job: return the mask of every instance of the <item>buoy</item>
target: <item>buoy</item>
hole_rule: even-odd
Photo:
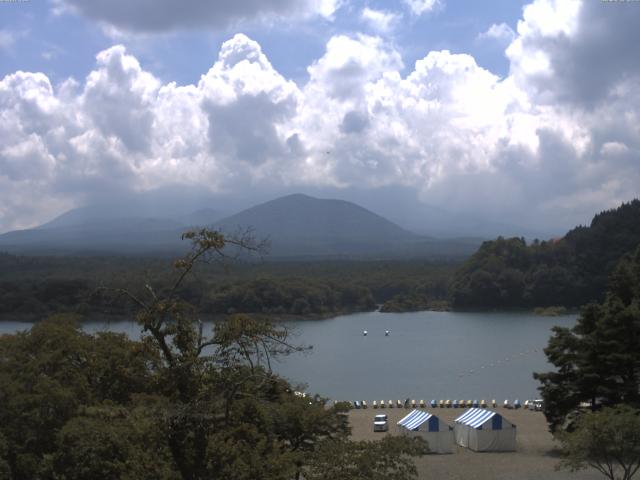
[[[389,332],[390,334],[389,330],[385,330],[385,336],[389,336]]]
[[[367,330],[364,330],[363,333],[364,336],[367,336],[367,332],[368,334]]]

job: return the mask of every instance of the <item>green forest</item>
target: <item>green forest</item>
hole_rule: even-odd
[[[563,238],[547,241],[533,241],[530,245],[521,238],[500,238],[483,244],[477,252],[456,271],[449,290],[450,303],[454,309],[485,309],[546,307],[551,306],[579,307],[589,302],[603,300],[608,277],[622,256],[633,251],[640,243],[640,200],[634,200],[615,209],[603,212],[595,216],[589,226],[580,226],[568,232]]]
[[[294,387],[271,371],[271,359],[306,349],[289,341],[287,329],[242,314],[231,315],[208,331],[197,321],[197,309],[181,296],[183,283],[207,257],[220,257],[223,246],[230,241],[218,233],[205,230],[186,234],[195,248],[176,263],[169,282],[158,290],[147,284],[142,291],[111,287],[106,295],[125,297],[135,311],[135,317],[143,333],[138,341],[110,332],[84,333],[74,315],[54,316],[21,333],[0,336],[0,478],[4,480],[61,479],[69,480],[168,479],[291,480],[411,479],[416,477],[416,469],[410,458],[426,454],[429,448],[423,439],[390,437],[378,442],[350,441],[346,404],[329,405],[319,395],[305,398],[295,395]]]
[[[180,294],[199,309],[203,316],[213,317],[235,313],[264,314],[286,317],[322,318],[327,316],[379,309],[385,312],[436,310],[534,309],[540,307],[564,307],[575,309],[590,301],[603,299],[607,279],[620,258],[640,244],[640,200],[636,200],[596,215],[589,226],[576,227],[560,239],[527,243],[523,238],[501,238],[483,243],[477,252],[463,263],[448,261],[409,260],[269,261],[268,254],[262,260],[248,261],[230,260],[223,265],[199,265],[181,287]],[[0,253],[0,318],[34,321],[56,313],[73,313],[83,315],[132,315],[130,305],[102,296],[101,287],[139,288],[141,279],[161,290],[168,283],[167,268],[171,263],[168,258],[113,256],[96,257],[48,256],[25,256]]]
[[[229,260],[223,265],[199,265],[181,287],[181,295],[199,308],[203,316],[215,316],[233,313],[251,313],[316,318],[338,314],[372,310],[388,301],[392,311],[396,296],[412,295],[423,303],[425,298],[446,301],[448,286],[456,264],[444,263],[397,261],[258,262],[241,262]],[[171,263],[168,259],[155,258],[99,257],[37,257],[0,254],[0,318],[36,320],[52,314],[68,312],[84,315],[131,315],[130,305],[103,297],[101,287],[139,288],[141,279],[160,288],[168,283],[167,268]],[[424,309],[421,303],[412,306],[414,310]]]

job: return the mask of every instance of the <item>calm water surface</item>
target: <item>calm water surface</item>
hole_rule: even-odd
[[[524,399],[537,397],[537,384],[532,377],[533,371],[545,371],[550,368],[542,350],[546,345],[553,325],[573,326],[576,316],[567,316],[550,318],[518,313],[479,313],[423,312],[399,314],[372,312],[338,317],[326,320],[285,322],[294,332],[294,342],[313,346],[311,353],[292,355],[275,364],[274,369],[295,383],[307,383],[309,392],[317,392],[330,398],[350,400],[431,399]],[[139,328],[134,322],[87,322],[84,328],[88,333],[106,329],[126,333],[133,337],[139,336]],[[14,322],[0,322],[0,333],[9,333],[28,328],[29,324]],[[363,330],[368,330],[368,335],[363,337]],[[390,335],[385,337],[385,330],[390,330]]]

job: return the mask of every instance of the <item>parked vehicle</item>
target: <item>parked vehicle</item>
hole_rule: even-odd
[[[376,432],[384,432],[388,431],[388,419],[386,414],[379,414],[374,416],[374,422],[373,431]]]

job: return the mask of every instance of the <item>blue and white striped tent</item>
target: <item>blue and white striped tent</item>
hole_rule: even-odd
[[[481,408],[472,408],[456,419],[454,428],[456,443],[461,446],[470,448],[475,451],[516,451],[516,426],[507,421],[503,416],[494,411]]]
[[[453,428],[434,415],[425,411],[414,409],[397,423],[400,432],[407,435],[417,435],[422,437],[428,442],[429,448],[432,453],[452,453],[454,446],[454,435]]]

